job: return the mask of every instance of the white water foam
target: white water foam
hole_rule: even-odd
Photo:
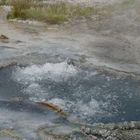
[[[69,76],[74,76],[77,72],[76,68],[72,65],[68,65],[67,62],[64,62],[60,63],[47,63],[43,65],[33,65],[28,67],[22,68],[18,67],[14,73],[13,74],[13,78],[17,80],[17,81],[22,83],[27,84],[30,82],[33,82],[42,80],[46,79],[50,79],[56,82],[58,82],[62,80],[66,80]]]

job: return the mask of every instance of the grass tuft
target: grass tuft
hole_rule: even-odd
[[[13,8],[12,8],[11,12],[8,13],[7,18],[19,18],[26,19],[26,16],[25,11],[28,9],[30,9],[33,3],[32,4],[32,0],[12,0],[11,5],[12,3]]]
[[[12,10],[7,16],[7,18],[12,18],[29,19],[43,21],[52,24],[58,24],[65,21],[69,20],[71,18],[83,16],[87,16],[93,13],[94,13],[94,7],[87,7],[74,5],[70,5],[65,3],[59,2],[61,3],[50,4],[40,5],[36,3],[32,0],[13,0],[12,4],[13,6]]]

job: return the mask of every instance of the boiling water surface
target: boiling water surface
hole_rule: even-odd
[[[47,63],[43,65],[35,65],[24,67],[15,66],[6,68],[0,70],[0,113],[1,111],[0,120],[0,124],[5,125],[27,126],[32,123],[32,127],[46,123],[54,123],[63,120],[59,115],[48,109],[41,108],[34,104],[35,101],[39,101],[46,100],[59,106],[66,112],[69,114],[68,119],[72,121],[76,121],[89,124],[92,124],[96,122],[116,122],[125,121],[140,120],[140,80],[129,77],[123,76],[123,77],[106,73],[102,73],[97,71],[86,71],[72,65],[68,65],[67,62],[52,64],[54,63]],[[23,101],[17,102],[18,98],[19,98]]]

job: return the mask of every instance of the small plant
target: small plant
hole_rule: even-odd
[[[32,0],[12,0],[11,4],[12,4],[13,7],[11,12],[9,13],[7,17],[10,18],[21,18],[25,19],[26,18],[25,11],[25,10],[30,9],[30,8],[32,5]]]

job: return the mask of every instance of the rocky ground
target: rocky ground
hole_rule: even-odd
[[[109,124],[103,125],[105,124],[99,124],[95,126],[88,126],[90,127],[82,126],[79,131],[78,129],[74,131],[70,134],[68,134],[68,133],[64,135],[61,131],[58,136],[57,134],[52,134],[56,131],[57,131],[58,127],[50,129],[44,128],[40,129],[41,133],[39,134],[42,135],[42,133],[47,133],[50,138],[58,140],[64,140],[75,139],[73,138],[80,140],[139,140],[140,136],[140,133],[139,122],[123,122],[125,123],[120,123],[116,124],[112,123],[113,124]],[[81,138],[78,138],[78,133],[81,134]]]
[[[60,62],[66,60],[67,58],[73,61],[74,64],[84,69],[96,69],[104,71],[104,70],[115,73],[131,75],[135,77],[139,77],[140,73],[140,49],[139,45],[140,43],[139,32],[140,28],[139,24],[140,20],[139,0],[132,1],[128,0],[113,0],[109,1],[105,0],[89,0],[88,4],[94,5],[98,5],[97,12],[93,15],[89,17],[85,18],[81,17],[80,19],[72,21],[68,23],[67,22],[62,25],[54,25],[50,26],[42,24],[31,24],[34,22],[20,22],[8,22],[6,19],[6,11],[2,8],[0,8],[0,34],[5,36],[8,38],[0,38],[0,68],[16,64],[21,65],[42,64],[46,62]],[[85,126],[79,126],[66,133],[65,135],[58,131],[58,135],[55,133],[59,127],[53,128],[53,132],[50,128],[44,127],[39,129],[38,132],[42,139],[46,139],[50,136],[50,139],[75,139],[75,137],[80,139],[84,139],[115,140],[140,140],[140,127],[139,122],[129,122],[131,123],[109,124],[105,125],[103,124],[91,127]],[[9,139],[10,136],[13,139],[22,139],[13,128],[6,129],[1,128],[0,133],[0,139]],[[87,1],[83,0],[79,0],[78,3],[87,4]],[[75,2],[74,0],[70,0],[69,2]],[[78,137],[80,134],[80,138]]]

